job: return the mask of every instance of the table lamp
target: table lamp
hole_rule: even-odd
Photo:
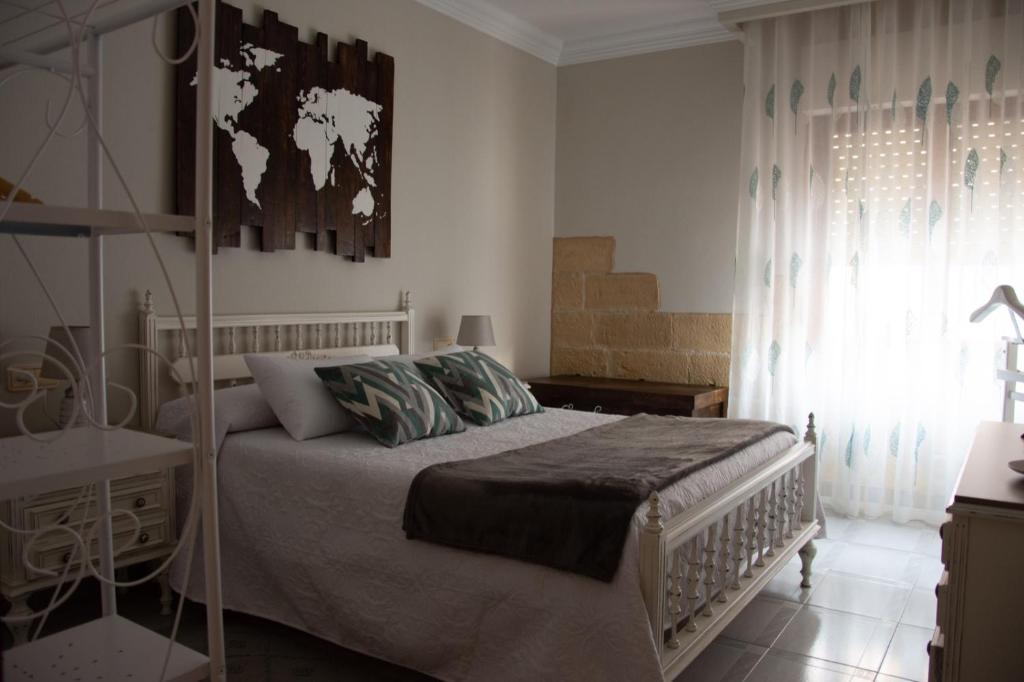
[[[478,350],[480,346],[494,346],[495,342],[490,315],[463,315],[461,321],[459,332],[457,338],[457,344],[461,346],[473,346],[473,350]]]

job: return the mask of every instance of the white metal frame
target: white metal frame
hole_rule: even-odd
[[[23,64],[73,75],[76,68],[87,90],[89,108],[97,128],[89,128],[87,168],[89,207],[81,208],[28,205],[11,205],[0,223],[1,233],[89,237],[89,300],[90,324],[100,356],[90,381],[101,389],[92,394],[93,417],[98,424],[107,424],[105,389],[103,282],[103,235],[146,232],[135,213],[105,211],[102,206],[104,157],[102,145],[102,34],[188,4],[186,0],[108,0],[80,3],[65,0],[72,26],[84,26],[87,62],[76,66],[59,52],[72,44],[65,17],[37,6],[6,22],[0,34],[0,66]],[[197,54],[197,122],[196,141],[196,216],[144,216],[149,231],[194,231],[196,242],[196,305],[194,358],[198,367],[193,384],[201,433],[196,446],[203,494],[200,508],[203,536],[209,658],[204,670],[213,681],[226,679],[221,608],[215,448],[213,433],[212,320],[212,114],[215,17],[215,0],[199,0]],[[95,458],[102,459],[105,451],[122,456],[145,445],[133,443],[128,432],[103,432],[102,443],[91,446],[79,466],[64,473],[81,483],[95,482],[100,514],[100,576],[113,582],[114,554],[111,533],[109,484],[106,470],[95,465]],[[83,645],[95,634],[117,630],[139,640],[141,648],[160,647],[165,640],[116,616],[116,594],[113,583],[103,582],[101,587],[104,627],[82,626]],[[53,643],[49,637],[12,650],[7,662],[36,663]],[[31,438],[6,439],[0,452],[6,464],[17,463]],[[134,454],[139,465],[151,465],[160,457]],[[163,651],[138,651],[140,661],[163,655]],[[100,636],[96,645],[111,645],[109,636]],[[42,484],[44,476],[28,471],[31,479]],[[5,673],[24,675],[26,669],[15,667]],[[177,646],[175,656],[190,654],[187,649]]]
[[[799,551],[802,561],[802,586],[809,587],[815,549],[812,540],[821,529],[817,519],[817,462],[814,420],[811,414],[804,439],[703,502],[666,521],[657,492],[647,501],[646,524],[640,538],[640,583],[666,680],[674,679]],[[227,334],[221,345],[225,352],[213,355],[214,380],[236,382],[249,376],[237,347],[239,340],[248,341],[248,351],[271,355],[308,350],[323,354],[366,353],[372,355],[394,354],[400,350],[391,343],[390,324],[403,323],[401,352],[413,352],[414,315],[407,293],[400,311],[357,313],[228,315],[214,317],[211,325]],[[175,318],[158,317],[148,292],[139,314],[140,344],[158,350],[168,342],[184,348]],[[160,377],[155,362],[139,370],[144,421],[151,429],[160,400]],[[261,337],[272,334],[272,350],[262,351]],[[360,335],[343,334],[334,327],[348,326]],[[389,325],[385,334],[373,331],[381,324]],[[337,342],[341,338],[354,340],[348,347]],[[293,335],[282,335],[282,329],[293,329]]]

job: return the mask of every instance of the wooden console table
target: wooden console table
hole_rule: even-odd
[[[609,413],[628,415],[642,413],[699,417],[725,417],[729,389],[723,387],[686,385],[682,384],[562,375],[528,380],[532,392],[541,404],[548,407],[565,407],[571,405],[571,409],[586,411],[598,410]]]

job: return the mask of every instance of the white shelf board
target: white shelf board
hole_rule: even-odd
[[[101,618],[5,651],[2,678],[8,682],[39,682],[43,680],[96,680],[115,681],[136,680],[143,682],[160,680],[160,673],[169,642],[167,638],[116,615]],[[179,644],[174,644],[165,681],[191,682],[208,678],[209,666],[207,657]]]
[[[153,434],[126,429],[106,431],[87,426],[72,429],[53,442],[41,443],[24,436],[19,436],[0,439],[0,500],[10,499],[80,486],[91,482],[151,472],[192,462],[193,450],[189,443]],[[54,436],[56,431],[36,435],[48,438]]]
[[[0,225],[0,233],[5,233],[50,236],[83,237],[94,235],[138,234],[145,233],[134,212],[59,206],[17,202],[12,204]],[[194,232],[194,217],[188,216],[161,214],[143,214],[146,223],[151,232]]]
[[[0,2],[0,46],[42,54],[46,54],[68,46],[70,41],[64,16],[57,5],[51,0],[20,0],[16,2]],[[99,0],[88,22],[92,33],[103,34],[184,5],[189,0]],[[93,0],[64,0],[63,4],[72,23],[77,28],[85,19]]]

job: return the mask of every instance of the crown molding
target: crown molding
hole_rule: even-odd
[[[735,27],[745,22],[786,15],[876,1],[874,0],[707,0],[708,5],[717,13],[719,21],[727,27]]]
[[[763,5],[772,4],[779,0],[706,0],[707,3],[714,11],[719,13],[747,9]]]
[[[554,65],[558,65],[563,49],[563,41],[556,37],[546,33],[531,24],[489,4],[470,0],[416,0],[417,2],[499,40],[522,50]]]
[[[569,65],[649,53],[737,39],[735,35],[713,18],[702,18],[621,32],[590,38],[566,41],[558,65]]]

